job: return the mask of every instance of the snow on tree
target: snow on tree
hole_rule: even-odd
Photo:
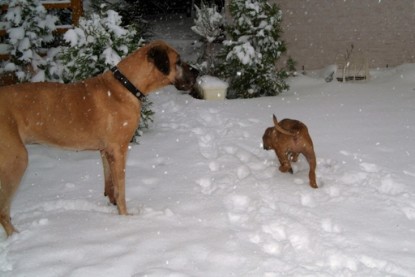
[[[232,22],[226,26],[228,38],[224,43],[224,47],[219,56],[220,62],[217,67],[216,74],[221,77],[229,80],[228,98],[247,98],[276,95],[289,87],[285,81],[288,75],[284,69],[277,70],[276,66],[276,62],[286,50],[284,42],[280,39],[281,27],[282,13],[278,6],[274,4],[270,4],[265,0],[232,0],[230,3],[230,13],[232,18]]]
[[[196,16],[194,21],[195,25],[190,29],[200,36],[201,36],[203,44],[202,48],[203,48],[199,61],[200,62],[199,69],[206,74],[211,74],[214,63],[214,55],[213,51],[214,46],[213,43],[223,36],[223,28],[224,22],[223,17],[218,11],[217,5],[213,4],[209,6],[202,1],[200,8],[195,4]]]
[[[63,48],[63,53],[59,58],[62,62],[62,68],[59,74],[64,82],[69,82],[78,81],[101,73],[107,69],[115,65],[125,56],[138,48],[141,43],[141,38],[135,30],[125,28],[121,26],[121,18],[118,13],[112,10],[103,11],[101,15],[94,13],[87,18],[84,17],[80,19],[79,26],[69,30],[64,35],[64,39],[70,46]]]
[[[115,65],[123,58],[140,47],[143,42],[142,38],[135,29],[122,27],[122,18],[116,11],[103,9],[100,14],[94,13],[87,17],[80,18],[79,26],[67,31],[64,35],[64,40],[68,43],[68,47],[63,48],[62,52],[58,57],[60,62],[55,70],[61,81],[68,82],[80,81],[89,77],[98,75]],[[142,106],[140,128],[147,128],[152,119],[154,113],[151,109],[152,102],[143,99]],[[134,141],[141,132],[137,130],[134,139]]]
[[[11,0],[9,4],[7,12],[2,19],[5,23],[5,28],[8,34],[7,44],[11,45],[10,59],[5,64],[5,70],[14,72],[20,81],[29,81],[27,80],[42,78],[38,76],[32,76],[35,71],[42,76],[44,72],[40,69],[45,66],[45,60],[41,56],[42,46],[46,43],[51,42],[54,38],[52,33],[56,28],[55,23],[59,20],[55,16],[48,14],[46,10],[39,0]]]
[[[223,33],[221,29],[223,25],[223,18],[221,14],[217,10],[217,6],[213,4],[212,6],[208,6],[202,2],[201,7],[195,6],[196,12],[196,16],[194,21],[195,25],[191,27],[192,31],[193,31],[202,37],[208,42],[211,43],[215,41]]]

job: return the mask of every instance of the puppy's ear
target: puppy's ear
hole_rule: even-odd
[[[159,46],[155,46],[148,51],[148,59],[152,62],[153,62],[157,69],[164,74],[167,75],[170,73],[170,63],[168,55],[166,49]]]

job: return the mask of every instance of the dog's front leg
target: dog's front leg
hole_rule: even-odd
[[[102,162],[104,174],[105,181],[104,179],[105,184],[104,195],[108,196],[110,203],[116,205],[116,200],[114,196],[114,185],[112,179],[111,172],[107,156],[105,151],[102,150],[100,151],[101,155]]]
[[[125,176],[126,154],[128,149],[128,145],[126,146],[116,146],[103,150],[107,165],[109,169],[107,175],[110,180],[106,181],[106,192],[108,187],[109,197],[111,202],[113,201],[117,205],[118,211],[120,215],[127,215],[127,210],[125,198]]]
[[[7,116],[3,116],[7,119],[2,121],[0,129],[0,223],[4,228],[8,236],[17,231],[11,222],[10,213],[10,209],[13,196],[17,190],[28,164],[28,153],[21,139],[18,134],[17,128],[8,128]]]
[[[274,149],[280,163],[280,165],[279,170],[284,173],[287,172],[291,172],[289,173],[293,174],[293,169],[292,171],[291,165],[285,150],[280,148],[281,147],[278,147]]]

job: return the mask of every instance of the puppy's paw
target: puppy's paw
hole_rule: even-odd
[[[289,173],[293,174],[293,171],[290,165],[286,164],[284,164],[280,166],[279,169],[280,171],[284,173],[287,172],[291,172]]]

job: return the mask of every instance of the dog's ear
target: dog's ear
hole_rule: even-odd
[[[152,62],[153,62],[157,69],[164,74],[167,75],[170,73],[170,63],[168,55],[166,49],[160,46],[155,46],[148,51],[148,59]]]
[[[279,125],[278,124],[277,118],[276,117],[274,113],[273,115],[273,121],[275,126]]]

